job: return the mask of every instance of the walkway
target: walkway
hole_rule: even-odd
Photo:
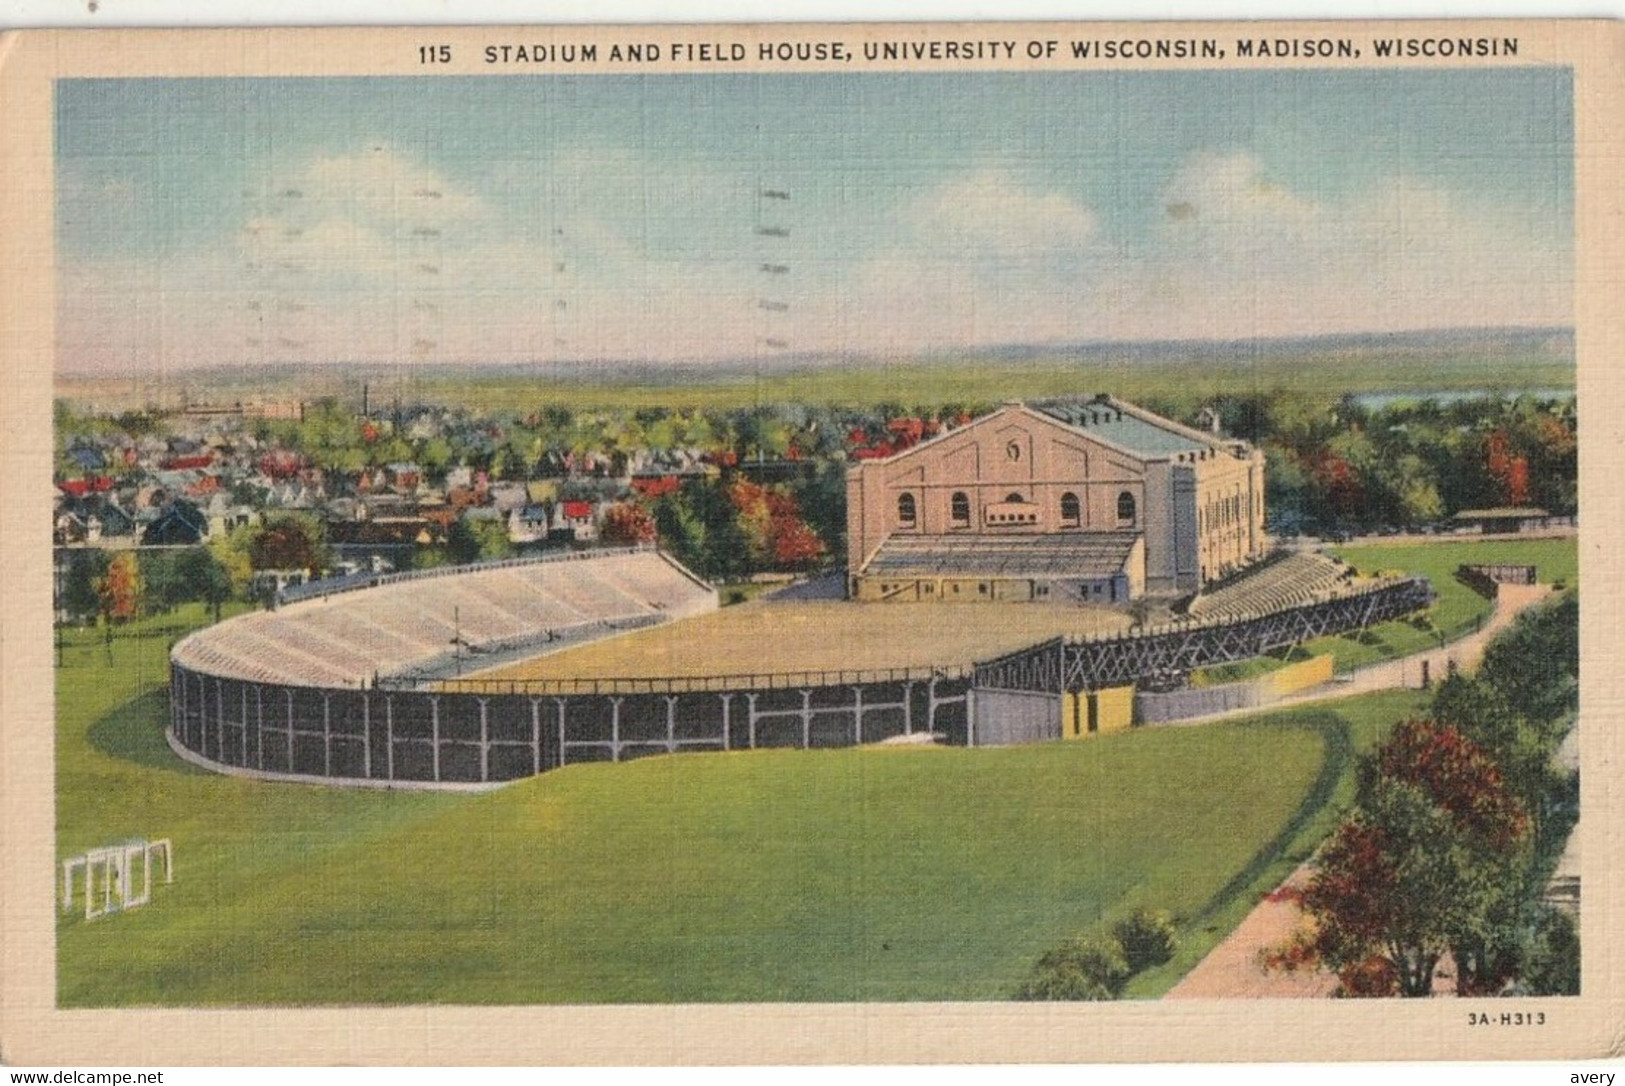
[[[1240,925],[1163,997],[1170,999],[1195,998],[1325,998],[1338,985],[1335,977],[1323,971],[1267,972],[1260,965],[1261,954],[1282,944],[1301,923],[1295,892],[1309,878],[1310,864],[1304,864],[1250,912]],[[1460,670],[1473,670],[1481,660],[1486,644],[1523,610],[1550,595],[1550,585],[1522,586],[1500,585],[1492,615],[1480,630],[1443,648],[1370,666],[1344,677],[1343,681],[1287,698],[1269,707],[1325,700],[1398,687],[1420,687],[1423,662],[1428,664],[1430,680],[1442,679],[1452,661]],[[1246,709],[1178,723],[1184,724],[1230,716],[1256,714],[1259,709]]]

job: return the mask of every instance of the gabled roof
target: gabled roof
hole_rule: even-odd
[[[993,412],[979,417],[964,426],[941,432],[895,453],[864,456],[865,449],[854,455],[855,460],[900,460],[991,421],[1014,414],[1055,424],[1141,460],[1157,460],[1184,455],[1221,452],[1231,453],[1240,442],[1217,435],[1206,434],[1109,396],[1100,396],[1090,400],[1048,400],[1029,403],[1009,401]]]
[[[1099,399],[1091,401],[1042,401],[1028,405],[1034,410],[1064,424],[1143,457],[1154,458],[1207,451],[1215,447],[1218,441],[1131,405],[1109,399]]]

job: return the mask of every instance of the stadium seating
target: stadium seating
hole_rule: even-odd
[[[183,666],[209,675],[297,685],[344,687],[366,686],[380,678],[431,671],[449,656],[562,640],[579,642],[629,624],[641,624],[715,608],[715,593],[657,551],[643,550],[588,557],[471,567],[431,577],[407,576],[328,596],[306,593],[300,602],[231,620],[188,637],[176,646],[173,658]]]
[[[1351,577],[1349,568],[1332,559],[1313,552],[1291,555],[1252,571],[1211,591],[1198,595],[1189,607],[1189,614],[1200,619],[1239,619],[1321,601],[1347,590]]]

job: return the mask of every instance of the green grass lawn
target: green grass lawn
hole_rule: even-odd
[[[1405,620],[1374,625],[1363,638],[1344,636],[1324,638],[1306,643],[1302,648],[1308,653],[1333,652],[1338,672],[1436,647],[1440,633],[1452,640],[1470,632],[1492,609],[1494,604],[1454,578],[1456,569],[1463,564],[1536,564],[1541,583],[1561,582],[1572,588],[1578,584],[1578,547],[1576,538],[1516,540],[1475,540],[1470,537],[1457,541],[1428,543],[1347,545],[1332,550],[1364,575],[1390,571],[1426,576],[1438,597],[1426,615],[1427,625]]]
[[[70,646],[58,675],[59,855],[134,836],[172,838],[179,878],[141,909],[93,922],[65,913],[59,925],[59,1001],[64,1007],[305,1003],[950,1000],[1007,999],[1039,952],[1145,904],[1180,916],[1184,943],[1177,962],[1136,979],[1132,996],[1164,991],[1314,846],[1351,790],[1351,756],[1416,705],[1413,694],[1390,694],[1199,728],[1150,729],[1084,742],[974,751],[958,749],[737,752],[572,767],[483,795],[366,791],[245,781],[197,771],[174,758],[163,741],[165,636],[115,641],[111,666],[100,641]]]
[[[1377,624],[1364,633],[1318,638],[1293,647],[1290,651],[1200,669],[1192,678],[1197,686],[1253,680],[1292,662],[1329,652],[1334,656],[1336,671],[1343,672],[1437,647],[1441,633],[1449,641],[1467,635],[1493,610],[1493,603],[1454,578],[1461,564],[1534,564],[1541,583],[1578,584],[1578,548],[1576,539],[1476,540],[1469,538],[1429,543],[1345,545],[1329,548],[1363,575],[1390,573],[1421,575],[1429,580],[1438,598],[1422,617]]]

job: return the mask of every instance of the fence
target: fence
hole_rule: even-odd
[[[1169,685],[1196,668],[1260,656],[1317,637],[1350,631],[1409,615],[1430,604],[1434,595],[1426,579],[1407,578],[1310,604],[1259,615],[1211,622],[1191,622],[1117,636],[1075,640],[1055,639],[974,667],[974,684],[979,687],[1070,693],[1147,682]]]

